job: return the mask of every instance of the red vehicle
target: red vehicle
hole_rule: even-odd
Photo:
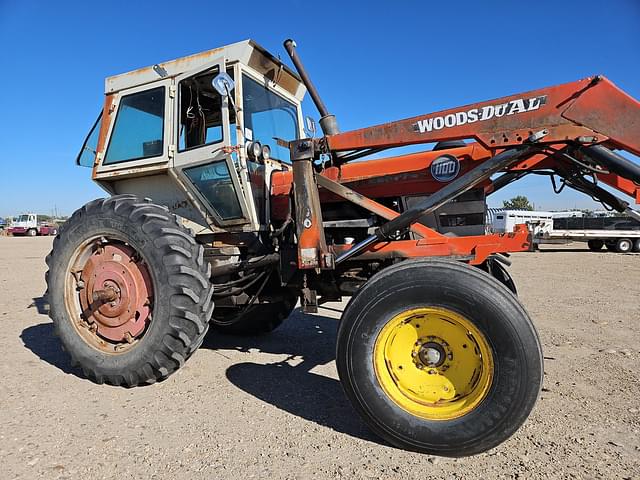
[[[58,230],[57,226],[47,224],[42,222],[38,222],[38,216],[34,213],[20,215],[18,218],[7,230],[9,234],[17,236],[40,236],[57,235]]]

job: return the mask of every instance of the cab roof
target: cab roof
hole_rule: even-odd
[[[252,40],[248,39],[236,43],[202,52],[117,75],[107,77],[105,83],[105,94],[110,94],[122,90],[147,84],[166,78],[170,78],[205,66],[212,61],[224,57],[227,65],[238,62],[247,65],[261,73],[271,80],[276,82],[300,100],[304,97],[306,90],[298,75],[286,65]]]

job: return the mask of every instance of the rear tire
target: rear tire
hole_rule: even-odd
[[[634,243],[634,246],[633,251],[637,253],[640,253],[640,239],[636,239]]]
[[[515,296],[494,278],[476,268],[457,262],[421,259],[406,261],[388,268],[371,278],[352,299],[343,314],[338,334],[336,363],[341,382],[354,407],[373,431],[394,446],[419,452],[455,457],[477,454],[493,448],[511,436],[527,418],[538,398],[543,379],[543,363],[540,343],[534,327],[526,312]],[[435,350],[442,363],[432,366],[424,363],[423,349],[428,345],[435,345],[427,349],[427,360]],[[426,341],[420,328],[427,330]]]
[[[615,248],[618,253],[630,253],[633,249],[633,243],[630,239],[622,238],[617,240]]]
[[[255,304],[244,311],[239,309],[219,308],[214,311],[211,323],[214,329],[225,334],[253,336],[254,335],[263,335],[271,332],[278,328],[291,314],[296,304],[297,297],[293,296],[281,301],[271,303],[259,304]]]
[[[587,244],[589,249],[592,251],[601,251],[604,245],[604,241],[600,239],[590,239],[592,240],[588,240]]]
[[[47,260],[49,270],[46,275],[50,313],[56,332],[74,364],[79,364],[86,376],[95,382],[129,386],[152,383],[165,378],[182,366],[203,341],[213,309],[212,288],[209,281],[210,265],[203,260],[203,248],[166,208],[143,201],[129,194],[90,202],[77,211],[60,229]],[[107,288],[118,292],[118,300],[96,304],[94,294]],[[122,307],[126,312],[116,318],[112,313]],[[88,308],[83,305],[87,298],[94,298]],[[121,319],[129,319],[120,326]]]

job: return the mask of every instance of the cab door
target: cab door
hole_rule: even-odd
[[[255,212],[251,211],[247,197],[251,193],[246,191],[240,181],[236,167],[229,149],[225,148],[235,144],[235,139],[231,137],[230,114],[235,124],[235,112],[226,98],[220,95],[212,85],[212,81],[220,72],[224,72],[225,62],[224,57],[220,57],[198,69],[181,75],[175,78],[174,149],[173,166],[180,180],[200,202],[218,227],[237,227],[242,230],[251,230],[254,222]]]

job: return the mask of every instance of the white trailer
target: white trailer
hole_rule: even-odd
[[[524,224],[532,234],[533,242],[534,246],[538,244],[545,234],[553,230],[553,212],[543,211],[534,211],[510,209],[501,209],[491,208],[487,210],[487,233],[506,233],[513,232],[516,225]],[[563,243],[559,239],[556,243]]]
[[[586,242],[590,250],[597,251],[605,247],[609,250],[623,253],[634,252],[640,252],[640,223],[628,217],[584,217],[581,212],[557,212],[493,209],[487,209],[487,233],[504,233],[513,232],[515,225],[522,224],[527,226],[532,235],[532,244],[533,248],[540,244],[563,244],[573,241]],[[563,225],[560,229],[557,224]],[[565,215],[559,218],[559,214]]]
[[[590,250],[598,251],[605,247],[609,250],[623,253],[640,252],[640,224],[633,219],[624,217],[612,218],[607,218],[606,225],[602,217],[598,219],[603,221],[603,228],[589,228],[589,220],[597,220],[593,218],[576,219],[583,221],[583,228],[574,228],[578,222],[565,222],[569,228],[558,228],[557,224],[552,226],[551,230],[540,232],[536,243],[556,243],[560,241],[575,241],[586,242]],[[557,222],[570,219],[556,219]]]

